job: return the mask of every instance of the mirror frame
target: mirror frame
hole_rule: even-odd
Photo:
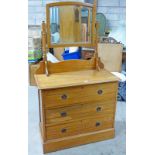
[[[47,35],[47,42],[48,48],[63,47],[72,47],[76,46],[80,47],[78,46],[87,47],[95,47],[96,45],[95,38],[96,40],[96,31],[95,27],[96,23],[96,4],[85,3],[79,2],[72,2],[68,1],[70,2],[57,2],[46,4],[46,19]],[[74,6],[83,6],[88,8],[92,8],[92,18],[91,35],[91,42],[89,43],[79,43],[65,44],[67,43],[63,44],[62,43],[56,44],[52,44],[51,42],[51,38],[50,21],[50,9],[51,7],[62,6],[69,6],[67,5]]]

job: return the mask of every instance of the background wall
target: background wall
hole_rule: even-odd
[[[111,36],[118,40],[116,41],[120,41],[124,44],[126,44],[125,40],[126,34],[126,0],[98,0],[98,5],[97,12],[101,12],[102,13],[106,16],[107,20],[107,26],[110,30],[110,36]],[[29,28],[33,26],[40,26],[43,19],[44,21],[45,19],[45,7],[46,3],[49,3],[58,0],[28,0],[28,12],[29,10],[28,20]],[[84,1],[82,0],[75,0],[78,1]],[[88,1],[93,1],[91,0],[85,0]],[[74,0],[70,0],[72,1]]]

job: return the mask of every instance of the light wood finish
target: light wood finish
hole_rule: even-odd
[[[115,76],[106,71],[104,79],[102,75],[102,80],[104,80],[99,83],[92,82],[91,84],[84,84],[78,85],[77,81],[75,86],[71,85],[66,85],[62,87],[63,82],[61,81],[66,77],[62,75],[66,75],[67,78],[69,74],[75,75],[79,72],[71,72],[52,74],[52,76],[57,75],[61,75],[61,80],[57,86],[49,88],[40,89],[40,114],[41,120],[40,124],[43,140],[44,152],[46,153],[49,151],[55,151],[62,148],[71,147],[70,140],[76,145],[88,143],[85,141],[81,142],[74,142],[84,138],[82,136],[91,137],[87,142],[91,142],[91,138],[96,141],[101,139],[100,138],[96,138],[97,134],[92,134],[97,131],[103,131],[110,130],[114,128],[115,112],[116,107],[117,89],[118,84],[117,80],[118,80]],[[94,70],[86,70],[88,71],[83,71],[87,76],[87,73],[90,78],[89,72],[102,73]],[[103,137],[110,138],[109,132],[104,132]],[[50,81],[55,84],[58,77]],[[98,74],[94,78],[97,82],[99,74]],[[55,141],[60,141],[60,144],[67,146],[63,147]],[[106,80],[109,79],[110,75],[112,76],[111,82]],[[85,75],[81,73],[82,71],[79,71],[81,76]],[[50,76],[48,77],[44,76],[49,80]],[[64,137],[64,143],[62,142]],[[40,81],[45,81],[44,79]],[[114,131],[112,130],[112,134]],[[43,74],[39,75],[42,76]]]
[[[96,48],[96,37],[97,33],[96,26],[96,10],[97,4],[97,0],[94,0],[94,2],[93,7],[94,5],[93,9],[92,20],[92,41],[95,45]]]
[[[63,42],[67,44],[68,43],[75,41],[75,37],[74,32],[75,24],[74,20],[75,22],[74,8],[73,6],[69,6],[65,7],[66,6],[61,6],[60,8],[59,6],[59,10],[60,26],[61,24],[60,29],[60,43]],[[65,17],[67,17],[67,21],[66,18],[62,18]]]
[[[89,143],[98,141],[105,140],[111,138],[113,138],[115,134],[114,132],[114,128],[110,128],[110,129],[103,130],[91,132],[89,133],[80,134],[72,136],[60,138],[58,139],[50,140],[46,141],[43,145],[43,149],[44,153],[46,153],[56,151],[58,150],[67,148],[80,145]]]
[[[35,76],[34,78],[34,76],[36,71],[39,67],[41,65],[37,64],[29,64],[29,82],[30,86],[36,86]]]
[[[66,72],[78,71],[83,70],[91,70],[95,69],[95,64],[96,60],[94,59],[90,59],[92,60],[73,60],[63,61],[56,63],[51,63],[50,61],[46,62],[48,63],[48,70],[49,74],[57,73]],[[36,74],[43,74],[47,73],[45,71],[45,63],[43,60],[41,63],[40,61],[40,66],[36,72]]]
[[[41,119],[40,126],[43,139],[44,153],[51,151],[55,151],[58,149],[84,144],[89,142],[101,140],[101,137],[96,136],[102,131],[102,139],[112,138],[114,134],[114,125],[116,105],[117,91],[118,81],[117,83],[117,78],[110,82],[106,82],[96,83],[92,82],[91,84],[82,84],[78,86],[78,83],[74,86],[67,85],[62,87],[60,84],[63,84],[62,81],[58,81],[59,85],[55,86],[57,87],[41,89],[40,92],[40,115]],[[73,72],[68,72],[63,74],[66,75]],[[89,139],[81,141],[84,137]],[[55,80],[52,80],[51,83],[55,83]],[[73,145],[69,144],[73,141]],[[109,75],[105,78],[108,79]],[[93,133],[99,131],[99,133]],[[48,79],[51,77],[49,75]],[[106,132],[107,128],[109,130]],[[94,72],[101,73],[96,71]],[[77,72],[73,73],[76,74]],[[56,142],[59,141],[59,143]]]
[[[93,36],[96,32],[95,31],[95,25],[96,17],[95,19],[96,13],[96,0],[95,0],[94,5],[88,3],[74,2],[62,2],[52,3],[46,4],[46,15],[47,31],[47,40],[48,48],[61,47],[70,47],[74,46],[91,47],[95,47],[95,42],[94,42],[95,40]],[[80,43],[67,43],[53,44],[51,42],[51,38],[50,21],[50,8],[55,6],[60,6],[62,7],[67,6],[66,9],[69,6],[78,6],[82,7],[82,6],[90,8],[92,8],[93,19],[92,20],[92,30],[91,35],[92,33],[92,38],[90,44],[89,42],[87,43],[84,42]],[[78,32],[80,32],[80,31],[78,28],[76,31],[72,31],[72,28],[70,27],[74,27],[73,26],[71,26],[75,24],[71,24],[69,28],[66,28],[66,30],[62,32],[66,32],[62,34],[61,35],[66,38],[67,37],[69,37],[69,39],[75,36],[75,34],[69,34],[71,35],[70,37],[67,35],[64,36],[63,34],[74,32],[79,36]],[[73,17],[71,12],[71,10],[69,15],[68,13],[68,17],[72,19]],[[62,17],[63,22],[62,20],[60,23],[62,22],[63,24],[67,22],[67,20],[63,18]],[[63,25],[61,23],[60,27],[60,28],[64,26],[65,27],[67,26],[65,25],[67,24]],[[68,11],[63,12],[65,11],[60,11],[61,14],[61,12],[64,13]],[[76,27],[78,26],[76,25],[74,26]],[[78,36],[77,38],[79,38]]]
[[[47,76],[43,74],[39,74],[35,75],[36,80],[38,88],[41,89],[60,88],[72,86],[84,85],[93,84],[102,83],[106,83],[110,82],[117,81],[120,79],[118,78],[109,72],[105,70],[102,70],[99,72],[95,70],[85,70],[83,71],[69,72],[65,72],[52,74],[47,77]]]
[[[44,26],[47,31],[48,48],[55,47],[48,43],[50,39],[49,10],[49,6],[59,6],[70,5],[87,6],[93,8],[92,38],[92,43],[87,46],[94,46],[95,52],[95,56],[90,60],[76,60],[62,61],[58,63],[51,63],[45,59],[40,63],[40,67],[36,72],[35,79],[39,90],[40,124],[43,145],[43,149],[44,153],[88,143],[108,139],[114,137],[114,123],[115,117],[116,105],[118,82],[119,79],[105,69],[98,55],[97,38],[97,24],[95,23],[96,5],[96,0],[94,1],[94,5],[84,4],[86,3],[69,2],[51,3],[47,5],[47,25]],[[66,44],[62,44],[57,46],[60,47],[71,46]],[[77,46],[82,46],[85,44],[80,44]],[[44,75],[48,72],[48,76]]]
[[[99,71],[104,68],[104,63],[102,63],[100,58],[98,54],[98,37],[97,33],[98,35],[97,31],[98,33],[98,28],[99,26],[97,22],[96,21],[96,26],[95,24],[96,30],[95,39],[96,47],[95,45],[96,51],[95,51],[96,65],[96,69]],[[96,16],[95,17],[96,19]]]
[[[90,17],[91,19],[90,13],[91,15],[91,10],[92,9],[88,8],[88,41],[91,41],[92,36],[91,38],[92,34],[90,33],[92,33],[92,29],[91,22]]]
[[[98,52],[99,56],[101,59],[102,63],[104,63],[104,68],[109,71],[112,72],[121,72],[122,64],[122,59],[123,45],[121,44],[117,44],[103,43],[99,43],[98,46]]]
[[[53,109],[46,109],[45,115],[46,119],[46,126],[56,125],[64,123],[69,123],[81,120],[84,118],[94,118],[94,116],[101,116],[99,117],[106,115],[106,116],[109,115],[113,116],[113,114],[115,110],[115,101],[104,101],[106,102],[101,101],[100,102],[96,102],[91,104],[78,104],[68,107],[59,108]]]
[[[47,35],[46,30],[46,26],[45,22],[42,22],[42,46],[43,58],[45,65],[45,72],[48,77],[49,74],[48,69],[47,58],[47,54],[46,51],[47,53],[46,48],[47,37],[46,33]]]
[[[113,101],[115,101],[117,86],[117,82],[115,83],[100,84],[83,86],[77,87],[73,87],[60,89],[50,90],[52,91],[46,90],[42,91],[42,96],[45,103],[45,108],[54,107],[58,107],[67,106],[80,103],[85,103],[99,101],[103,101],[103,102],[108,100]],[[100,90],[101,91],[103,92],[100,94],[98,94]],[[66,96],[64,99],[63,96]]]
[[[79,12],[78,22],[75,22],[75,14],[74,9],[76,9],[72,6],[61,6],[60,8],[59,6],[59,10],[60,26],[61,24],[60,29],[60,44],[63,43],[68,44],[73,42],[77,43],[81,43],[82,42],[81,33],[81,16],[80,9],[82,8],[78,7],[76,8],[80,11]],[[67,21],[66,18],[63,17],[67,17]]]
[[[42,98],[42,91],[40,90],[38,90],[38,93],[39,97],[38,95],[39,107],[39,117],[40,117],[39,121],[40,119],[39,123],[41,130],[40,128],[41,132],[42,138],[45,143],[46,140],[46,128],[45,127],[46,123],[44,122],[46,122],[45,117],[44,105],[42,104],[44,104]]]
[[[89,119],[83,120],[76,122],[64,124],[58,125],[60,126],[55,126],[47,127],[47,132],[46,130],[47,135],[47,139],[49,140],[51,139],[55,139],[64,137],[71,136],[79,134],[86,133],[94,131],[101,130],[109,128],[112,128],[113,124],[113,122],[112,117],[105,116],[103,117],[94,117],[93,119]]]
[[[65,4],[65,6],[69,5],[82,6],[89,7],[93,8],[93,5],[90,3],[74,2],[76,1],[73,2],[67,1],[66,2],[62,2],[56,3],[58,2],[53,3],[55,2],[51,3],[45,5],[48,7],[57,6],[64,6]]]
[[[46,50],[46,41],[47,43],[46,36],[47,38],[46,33],[46,26],[45,22],[42,22],[42,45],[43,57],[44,61],[47,61]]]
[[[40,67],[37,73],[41,73],[48,75],[53,73],[53,68],[51,67],[55,66],[59,67],[60,72],[67,71],[73,71],[73,68],[74,68],[75,72],[76,70],[85,69],[97,69],[99,72],[99,70],[104,68],[104,66],[97,54],[98,50],[97,49],[97,35],[96,16],[96,7],[97,1],[95,0],[93,5],[91,4],[76,2],[63,2],[51,3],[46,5],[46,26],[43,22],[42,28],[43,26],[43,32],[46,33],[47,39],[46,43],[47,43],[48,48],[63,47],[79,46],[82,47],[92,47],[96,49],[96,53],[94,56],[92,61],[88,61],[74,60],[68,62],[62,63],[60,63],[60,66],[56,65],[52,65],[52,64],[46,61],[46,59],[44,59],[44,63],[40,62]],[[79,43],[74,43],[68,44],[64,43],[60,44],[51,44],[51,39],[50,20],[50,7],[59,6],[72,6],[78,6],[82,7],[83,6],[88,7],[88,9],[92,8],[92,19],[91,30],[92,28],[91,37],[91,43],[83,43],[85,42]],[[67,33],[71,30],[70,29],[66,29]],[[70,66],[77,66],[75,67],[71,67],[72,69],[70,70]],[[45,40],[45,35],[43,35],[44,39],[42,40]],[[61,22],[60,24],[60,28],[62,26]],[[89,28],[90,27],[90,23],[88,23]],[[44,44],[42,45],[44,46],[43,49],[45,48]],[[91,21],[89,20],[88,20],[89,22]],[[78,32],[80,31],[75,31]],[[77,65],[78,62],[78,67]],[[69,63],[69,68],[68,66]],[[43,53],[45,53],[44,51]],[[94,64],[95,62],[95,66]],[[64,68],[66,69],[63,69]],[[54,70],[55,72],[55,69]]]
[[[60,138],[70,136],[72,136],[80,133],[82,129],[80,120],[79,122],[70,123],[69,125],[69,123],[65,124],[60,124],[59,126],[55,126],[47,127],[46,133],[47,135],[47,140]]]

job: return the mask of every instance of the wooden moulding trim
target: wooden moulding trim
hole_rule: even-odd
[[[74,71],[87,70],[95,69],[95,64],[96,60],[93,58],[90,60],[73,60],[61,61],[56,63],[52,63],[49,61],[47,61],[48,65],[48,68],[49,74],[55,73],[68,72]],[[38,69],[35,73],[36,74],[45,74],[45,62],[41,61],[43,62],[40,62],[40,67]]]
[[[78,6],[76,5],[81,6],[89,7],[93,8],[93,5],[89,3],[75,2],[53,2],[55,3],[50,3],[46,4],[46,7],[61,6],[68,5],[75,5]]]
[[[74,84],[66,85],[54,87],[49,87],[43,88],[39,86],[38,85],[38,89],[43,90],[48,90],[61,88],[70,87],[83,86],[95,84],[99,84],[113,82],[117,82],[117,80],[108,80],[104,82],[100,80],[101,81],[90,82],[86,84],[81,82],[82,83]]]
[[[95,69],[95,61],[89,60],[69,60],[67,61],[62,61],[57,63],[53,63],[49,62],[48,63],[49,74],[55,73],[68,72],[75,71]]]
[[[115,95],[115,103],[114,106],[115,104],[114,110],[115,108],[114,112],[113,119],[114,121],[116,116],[116,110],[117,100],[118,88],[119,84],[117,80],[117,87]],[[113,123],[113,129],[115,126],[115,121]]]
[[[46,6],[46,26],[47,38],[47,42],[48,48],[52,48],[48,45],[51,45],[51,36],[50,23],[50,11],[48,6]]]
[[[71,136],[63,138],[56,139],[45,141],[47,142],[43,143],[43,149],[44,153],[48,153],[50,152],[59,150],[71,147],[80,145],[85,144],[86,144],[99,141],[109,139],[114,138],[115,134],[115,132],[114,128],[109,128],[111,129],[102,130],[88,133],[76,135],[75,136]]]

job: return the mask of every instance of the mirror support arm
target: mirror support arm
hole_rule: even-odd
[[[96,33],[95,39],[96,49],[95,55],[96,59],[96,69],[99,71],[104,68],[104,65],[101,61],[99,56],[98,55],[98,35],[97,31],[98,33],[99,23],[97,22],[95,23]]]
[[[47,43],[47,35],[45,22],[43,20],[42,25],[42,48],[43,56],[43,60],[45,64],[45,70],[47,77],[49,75],[48,68],[47,55],[46,47]]]
[[[104,65],[101,61],[99,56],[98,55],[98,35],[99,23],[97,22],[95,22],[95,38],[94,36],[95,42],[95,48],[96,52],[95,50],[96,65],[96,70],[100,71],[100,70],[104,68]],[[93,12],[94,16],[94,20],[96,21],[96,12],[97,4],[97,0],[94,0],[94,6],[93,4],[94,10],[94,14]]]

